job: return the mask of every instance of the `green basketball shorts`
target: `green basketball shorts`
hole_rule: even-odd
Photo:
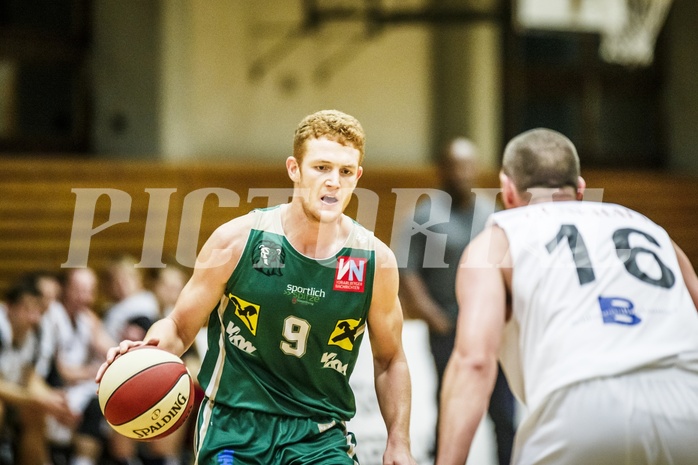
[[[359,461],[355,454],[356,441],[354,435],[347,431],[344,422],[333,422],[325,424],[315,422],[310,419],[273,415],[262,412],[243,409],[234,409],[204,399],[198,414],[195,441],[196,465],[358,465]]]

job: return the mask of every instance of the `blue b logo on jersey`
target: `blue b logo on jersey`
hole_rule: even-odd
[[[598,297],[604,325],[605,324],[635,325],[641,322],[641,320],[634,312],[634,304],[628,299],[620,297]]]

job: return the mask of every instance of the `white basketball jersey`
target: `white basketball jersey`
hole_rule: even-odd
[[[597,377],[613,375],[676,360],[698,360],[698,314],[684,283],[672,243],[664,229],[637,212],[615,204],[576,201],[543,203],[495,213],[490,220],[506,232],[514,265],[512,289],[512,317],[507,325],[500,359],[513,391],[522,402],[532,409],[554,390],[573,383]]]
[[[69,366],[83,366],[88,364],[96,358],[92,351],[92,326],[87,316],[79,312],[73,323],[63,304],[58,304],[50,306],[46,317],[49,321],[43,324],[44,331],[50,330],[52,332],[56,342],[56,356],[61,362]]]
[[[0,379],[8,382],[22,385],[26,383],[26,368],[32,366],[36,360],[39,352],[39,342],[35,333],[30,331],[20,345],[14,341],[12,327],[7,312],[7,308],[2,304],[0,304]]]

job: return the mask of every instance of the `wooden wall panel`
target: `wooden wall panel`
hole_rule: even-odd
[[[266,206],[267,198],[247,199],[251,189],[278,189],[292,187],[282,163],[277,166],[236,165],[231,163],[167,164],[153,162],[36,158],[0,159],[0,291],[4,292],[11,282],[25,272],[36,270],[61,271],[63,263],[68,265],[70,242],[76,219],[89,212],[76,212],[76,199],[85,193],[76,189],[114,189],[130,200],[128,220],[109,227],[91,237],[86,264],[100,271],[111,258],[126,254],[152,262],[152,256],[159,256],[158,241],[162,243],[162,259],[164,263],[178,261],[177,248],[180,235],[184,236],[190,249],[196,251],[217,226],[254,208]],[[641,212],[664,226],[693,261],[698,264],[698,208],[695,200],[698,196],[698,178],[684,175],[634,171],[596,171],[584,173],[589,188],[602,189],[602,201],[624,204]],[[378,214],[375,220],[375,234],[389,245],[394,224],[402,220],[400,212],[395,212],[395,188],[439,188],[436,173],[432,168],[381,167],[367,169],[358,186],[378,195]],[[182,209],[186,197],[193,192],[210,188],[232,190],[239,198],[238,206],[220,206],[216,195],[210,195],[203,205],[203,215],[199,225],[197,216],[186,220],[182,230]],[[170,201],[155,205],[166,218],[165,234],[144,250],[144,239],[148,214],[152,214],[151,195],[162,195]],[[125,210],[125,205],[113,205],[103,194],[96,203],[92,228],[105,223],[111,211]],[[482,174],[480,187],[498,188],[498,182],[495,172]],[[359,209],[356,198],[347,209],[353,217]],[[198,236],[191,233],[200,227]]]

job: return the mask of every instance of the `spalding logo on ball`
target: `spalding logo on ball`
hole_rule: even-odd
[[[192,410],[194,399],[194,389],[193,380],[182,360],[173,354],[153,346],[141,346],[117,357],[104,373],[99,386],[99,403],[103,414],[110,426],[125,437],[141,440],[150,440],[164,437],[178,429],[184,422]]]

